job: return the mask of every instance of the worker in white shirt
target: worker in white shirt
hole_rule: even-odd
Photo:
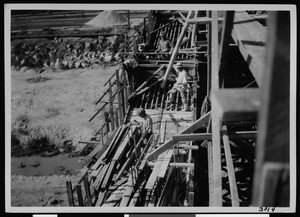
[[[175,98],[176,92],[179,92],[181,97],[181,100],[183,105],[183,109],[184,111],[188,111],[188,108],[186,96],[187,91],[189,91],[191,90],[188,85],[188,78],[191,76],[186,72],[188,71],[184,70],[182,65],[181,62],[178,62],[177,64],[173,66],[178,74],[175,84],[169,92],[170,94],[170,98],[171,106],[174,107],[175,103]]]

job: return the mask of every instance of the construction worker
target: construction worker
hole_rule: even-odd
[[[175,98],[176,92],[179,92],[181,97],[181,100],[183,105],[183,109],[184,111],[188,111],[188,108],[186,96],[187,91],[191,91],[190,87],[188,85],[188,78],[191,76],[186,72],[188,71],[184,70],[182,65],[181,62],[179,62],[175,65],[173,66],[178,74],[177,78],[175,78],[176,80],[175,84],[169,92],[170,94],[170,98],[171,106],[174,107],[175,103]]]
[[[156,51],[154,52],[159,53],[157,52],[167,53],[165,54],[159,54],[157,58],[158,59],[168,59],[170,50],[171,49],[171,45],[169,40],[167,39],[166,38],[165,34],[166,33],[162,32],[161,31],[159,35],[160,39],[158,43],[158,47]]]
[[[142,109],[139,109],[137,113],[142,119],[141,123],[139,124],[141,124],[142,132],[148,131],[148,133],[152,133],[153,127],[153,123],[152,119],[146,112],[144,108],[140,108]]]

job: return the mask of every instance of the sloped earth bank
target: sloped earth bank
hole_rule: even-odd
[[[101,113],[91,122],[88,121],[101,105],[95,105],[95,103],[100,97],[104,90],[104,83],[119,66],[100,66],[95,68],[75,69],[65,71],[55,72],[48,71],[38,75],[34,69],[15,71],[11,71],[11,137],[12,139],[11,150],[12,155],[11,160],[12,171],[11,182],[11,206],[68,206],[67,202],[65,188],[65,181],[70,179],[76,179],[81,166],[79,157],[70,158],[68,155],[75,155],[81,148],[77,141],[88,141],[98,128],[100,127],[103,120]],[[51,156],[57,154],[57,156]]]

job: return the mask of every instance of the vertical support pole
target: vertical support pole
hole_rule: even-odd
[[[197,26],[197,24],[194,24],[193,27],[192,31],[191,46],[192,48],[194,46],[196,38]],[[194,18],[197,18],[198,10],[195,10]]]
[[[127,87],[128,84],[127,83],[127,78],[126,73],[124,68],[122,71],[124,80],[123,84],[124,86],[123,90],[124,94],[124,99],[125,109],[125,113],[128,107],[128,95],[127,90],[128,92]]]
[[[77,184],[76,187],[76,188],[78,199],[79,206],[83,206],[84,205],[83,202],[83,198],[82,193],[81,184]]]
[[[112,132],[115,128],[114,114],[113,109],[113,102],[112,91],[112,87],[111,80],[109,80],[109,94],[110,108],[110,112],[111,128]]]
[[[216,103],[212,100],[212,134],[213,168],[213,183],[212,200],[210,206],[222,206],[222,187],[221,166],[221,144],[220,123],[220,119],[217,114],[217,107]],[[219,59],[218,51],[219,53],[218,44],[218,18],[217,11],[212,11],[212,50],[212,65],[212,91],[219,90],[219,67],[218,63]]]
[[[110,131],[109,122],[109,113],[108,112],[104,112],[105,123],[106,127],[106,135],[108,139],[108,132]]]
[[[208,42],[207,51],[207,98],[210,103],[211,101],[210,97],[211,85],[211,52],[211,23],[209,23],[206,25],[207,35],[207,44]],[[209,19],[211,16],[211,12],[207,10],[206,15]]]
[[[100,131],[102,145],[104,145],[103,131],[103,124]]]
[[[116,71],[116,82],[118,94],[118,100],[119,108],[118,106],[120,122],[121,124],[123,121],[123,107],[122,96],[122,92],[120,91],[121,87],[120,82],[119,71],[120,69]]]
[[[74,201],[74,199],[72,191],[72,186],[71,181],[66,181],[66,186],[67,190],[68,200],[70,206],[75,206]]]
[[[130,10],[127,10],[127,14],[128,22],[128,29],[130,29]]]
[[[119,108],[114,112],[115,120],[116,124],[115,122],[116,127],[119,127],[119,122],[120,124],[119,119],[119,115],[118,114]]]
[[[87,176],[87,174],[85,174],[83,178],[85,191],[86,193],[87,200],[87,204],[88,206],[92,206],[91,196],[90,187]]]
[[[137,37],[133,36],[132,42],[133,46],[132,44],[133,48],[132,49],[134,57],[137,53],[137,45],[136,38]]]
[[[162,88],[164,88],[166,84],[168,76],[173,66],[173,64],[176,58],[178,51],[180,45],[186,31],[189,24],[187,23],[189,22],[185,22],[178,39],[176,43],[176,45],[174,49],[169,63],[166,71],[164,77],[161,87]],[[192,11],[189,11],[189,12],[186,19],[189,19],[191,16],[192,15]]]
[[[147,39],[147,30],[146,21],[146,17],[144,17],[143,22],[143,43],[144,43],[148,42],[146,41]]]
[[[224,85],[224,75],[227,63],[228,55],[229,51],[229,44],[231,37],[232,28],[233,28],[234,11],[226,11],[223,26],[221,44],[220,55],[219,66],[220,64],[219,74],[220,78],[219,79],[219,83],[220,87],[223,87]]]

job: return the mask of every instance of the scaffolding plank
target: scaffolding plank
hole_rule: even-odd
[[[92,185],[91,187],[97,190],[98,190],[99,186],[101,186],[101,184],[103,180],[105,177],[105,175],[109,166],[109,164],[105,164],[102,168],[95,181]]]
[[[155,163],[155,165],[149,178],[146,185],[145,189],[150,190],[151,188],[152,190],[154,186],[158,176],[158,174],[162,165],[166,152],[163,152],[163,153],[159,155]]]
[[[234,22],[232,36],[239,48],[241,53],[245,60],[248,64],[249,68],[257,82],[258,86],[260,86],[262,81],[262,76],[265,65],[265,47],[267,32],[266,28],[261,25],[257,20],[250,16],[247,12],[243,11],[236,11],[234,17]]]
[[[101,184],[101,188],[99,189],[103,190],[106,190],[108,187],[111,179],[114,173],[114,170],[117,162],[113,160],[113,162],[112,160],[109,164],[109,166],[106,173],[102,183]]]
[[[104,200],[105,196],[105,192],[100,192],[98,195],[97,201],[95,203],[95,207],[101,206]]]
[[[170,162],[171,158],[173,154],[173,149],[170,149],[170,151],[169,149],[164,157],[160,170],[158,174],[158,177],[163,178],[164,178]]]
[[[133,125],[129,131],[128,132],[126,136],[118,148],[112,160],[115,161],[119,160],[120,157],[124,151],[124,150],[129,142],[130,139],[133,135],[134,134],[137,127],[136,125]]]

